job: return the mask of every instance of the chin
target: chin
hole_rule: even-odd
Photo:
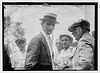
[[[48,35],[52,34],[52,32],[48,32]]]
[[[52,33],[47,33],[49,35]]]
[[[76,40],[79,40],[77,37]]]
[[[65,46],[62,47],[65,48]]]
[[[74,39],[77,40],[77,38]]]

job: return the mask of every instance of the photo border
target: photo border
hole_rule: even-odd
[[[94,70],[92,71],[97,71],[98,69],[98,2],[2,2],[2,48],[3,46],[2,50],[3,50],[4,46],[4,7],[5,9],[4,5],[41,5],[45,6],[54,5],[95,5],[95,15],[94,13],[95,17],[94,23],[95,27],[94,25],[95,29],[94,28],[95,32],[95,43],[94,56],[95,60],[94,58],[94,64],[95,62],[94,66]],[[3,53],[2,55],[2,60],[3,60]],[[73,71],[72,69],[71,71]],[[3,52],[4,51],[2,51],[2,52]],[[3,68],[3,65],[2,66]],[[3,72],[3,69],[2,70]],[[54,70],[53,69],[53,71],[54,71]],[[60,70],[59,69],[59,71],[60,71]],[[65,70],[64,69],[64,71],[65,71]],[[81,71],[82,71],[82,70],[81,69]],[[84,70],[83,69],[83,71],[84,71]],[[3,61],[2,61],[2,62],[3,62]]]

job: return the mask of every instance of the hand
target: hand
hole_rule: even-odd
[[[53,62],[53,64],[57,65],[59,61],[55,60],[51,61]]]
[[[28,64],[30,65],[26,65],[25,68],[29,69],[33,67],[32,64]]]

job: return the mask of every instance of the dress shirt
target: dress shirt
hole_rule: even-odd
[[[46,34],[44,31],[41,31],[45,38],[49,47],[51,57],[51,61],[53,59],[54,53],[52,46],[51,47],[49,41],[50,41],[51,35]],[[51,38],[51,43],[52,41],[51,45],[52,45],[53,41],[52,43],[53,40]]]

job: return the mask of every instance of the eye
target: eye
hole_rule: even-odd
[[[60,40],[63,42],[65,40]]]
[[[68,41],[66,38],[65,41]]]
[[[73,28],[73,32],[75,32],[77,29],[78,28]]]
[[[55,26],[55,24],[52,24],[52,26]]]
[[[47,23],[48,26],[52,25],[50,24],[52,23]]]

